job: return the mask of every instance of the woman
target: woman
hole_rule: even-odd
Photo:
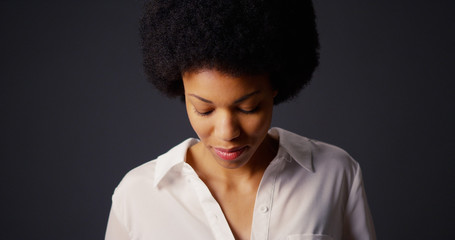
[[[305,138],[279,128],[270,128],[274,105],[290,100],[308,83],[318,62],[318,40],[312,1],[292,1],[262,0],[240,1],[216,0],[155,0],[146,3],[141,25],[141,31],[145,70],[150,81],[160,90],[170,96],[180,96],[184,100],[190,122],[199,139],[188,139],[156,159],[134,169],[126,175],[115,191],[105,239],[313,239],[376,239],[363,187],[359,165],[344,151],[334,146]]]

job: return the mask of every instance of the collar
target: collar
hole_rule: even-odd
[[[311,147],[310,143],[310,139],[285,130],[280,128],[275,127],[269,130],[269,134],[273,137],[277,138],[279,140],[280,150],[283,150],[289,154],[290,158],[288,161],[294,160],[302,167],[311,172],[314,172]]]
[[[309,139],[277,127],[269,129],[269,134],[273,137],[279,140],[279,152],[277,156],[290,155],[285,159],[288,161],[294,160],[302,167],[311,172],[314,172],[310,141]],[[156,187],[169,172],[172,169],[179,166],[183,168],[185,162],[187,149],[200,141],[194,138],[189,138],[171,149],[166,153],[160,156],[156,160],[156,165],[154,177],[154,186]]]
[[[157,187],[158,185],[171,169],[179,165],[183,167],[184,162],[185,164],[187,150],[193,145],[199,142],[199,140],[193,138],[189,138],[184,141],[171,149],[167,152],[156,159],[156,165],[154,177],[154,187]]]

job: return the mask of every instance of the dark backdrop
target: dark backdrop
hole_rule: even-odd
[[[0,239],[103,239],[113,190],[128,170],[155,157],[186,138],[194,135],[187,121],[183,105],[177,100],[167,99],[146,82],[142,69],[138,39],[138,21],[143,1],[76,1],[42,2],[2,0],[0,4],[0,44],[1,72],[0,79],[1,209]],[[321,63],[310,86],[293,102],[276,107],[273,124],[312,138],[335,144],[347,150],[362,166],[369,201],[379,239],[449,239],[453,237],[454,213],[455,109],[454,105],[455,83],[455,1],[361,1],[315,0],[321,41]]]

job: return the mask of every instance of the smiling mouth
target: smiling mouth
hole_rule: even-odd
[[[229,149],[218,148],[214,148],[215,153],[222,159],[231,161],[237,159],[244,151],[247,147],[245,145],[244,147]]]

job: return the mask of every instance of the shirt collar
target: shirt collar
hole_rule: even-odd
[[[314,172],[311,147],[309,139],[283,129],[275,127],[269,130],[269,134],[278,139],[279,139],[280,149],[284,149],[294,161],[295,161],[302,167],[311,172]]]
[[[155,160],[156,164],[154,180],[154,186],[156,187],[166,175],[170,170],[178,165],[182,165],[185,161],[188,148],[197,143],[198,143],[198,140],[193,138],[189,138],[171,149],[166,153],[160,156]]]
[[[283,150],[289,154],[289,156],[301,166],[310,172],[314,172],[311,150],[311,146],[309,144],[309,139],[277,127],[269,129],[269,134],[279,140],[280,147],[278,155],[282,155],[279,153]],[[154,186],[156,187],[171,169],[179,165],[183,167],[185,161],[188,148],[200,141],[193,138],[189,138],[171,149],[166,153],[160,156],[156,160],[156,165],[154,181]]]

